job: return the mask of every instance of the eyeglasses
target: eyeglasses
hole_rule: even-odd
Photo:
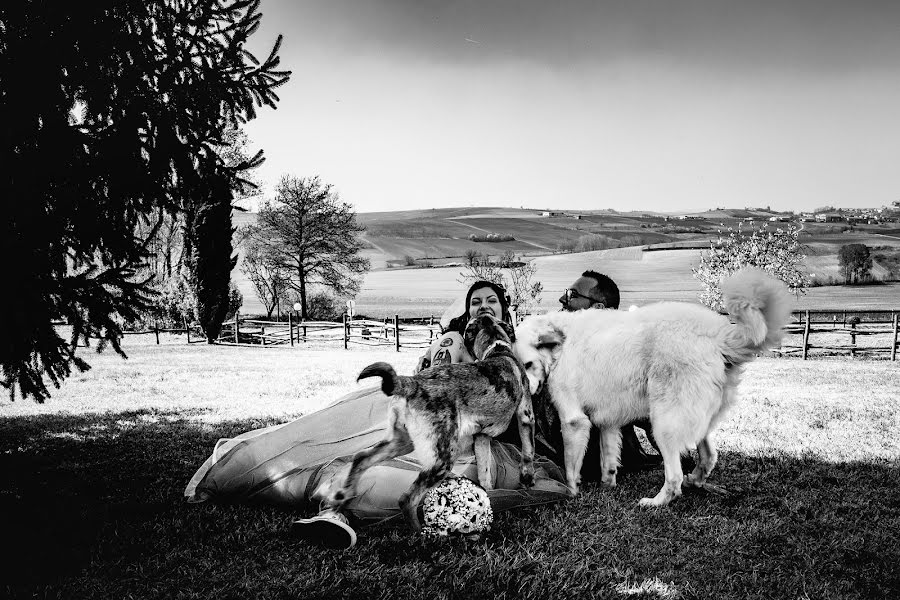
[[[564,295],[567,302],[569,302],[574,298],[580,297],[588,300],[592,302],[601,302],[601,301],[591,297],[581,294],[573,289],[564,289]]]

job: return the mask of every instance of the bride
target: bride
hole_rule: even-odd
[[[189,502],[215,501],[277,504],[305,511],[316,507],[316,491],[343,477],[355,453],[380,441],[385,436],[389,399],[375,386],[350,393],[324,408],[287,423],[248,432],[232,439],[220,439],[210,456],[187,484],[185,495]],[[359,495],[346,505],[342,514],[325,509],[314,516],[293,521],[292,532],[306,541],[332,548],[350,548],[356,543],[356,533],[351,525],[379,522],[399,515],[398,498],[418,474],[419,465],[413,455],[406,455],[367,470],[359,483]],[[485,312],[510,323],[509,300],[502,286],[486,281],[477,281],[468,288],[464,305],[455,302],[441,320],[443,332],[419,360],[416,371],[437,365],[474,361],[463,344],[462,334],[470,318]],[[494,490],[488,493],[494,511],[569,498],[563,475],[554,462],[535,456],[535,486],[527,490],[519,489],[519,449],[515,444],[492,440]],[[462,450],[452,472],[478,481],[472,447]]]

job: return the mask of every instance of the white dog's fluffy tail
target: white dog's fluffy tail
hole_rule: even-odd
[[[723,353],[732,363],[739,364],[751,360],[758,352],[779,345],[783,336],[783,327],[789,320],[791,309],[791,299],[784,283],[773,278],[758,268],[747,267],[730,276],[721,283],[725,308],[735,322],[725,335]]]

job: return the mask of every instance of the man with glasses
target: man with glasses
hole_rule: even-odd
[[[619,289],[613,280],[605,275],[590,270],[584,272],[576,281],[565,290],[559,300],[562,305],[562,310],[573,311],[592,309],[618,309],[620,300]],[[646,432],[649,440],[655,445],[649,420],[640,420],[625,426],[621,430],[622,438],[621,471],[635,471],[658,467],[662,462],[661,456],[648,454],[643,449],[635,432],[635,425]],[[546,397],[543,402],[536,402],[536,406],[543,406],[543,413],[539,417],[539,424],[546,434],[549,443],[556,451],[556,458],[562,463],[563,451],[563,444],[557,415]],[[592,427],[582,470],[582,481],[601,481],[599,434],[597,427]]]

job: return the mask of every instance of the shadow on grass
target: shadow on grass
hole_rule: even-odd
[[[139,411],[98,415],[21,417],[0,419],[0,509],[6,522],[4,544],[12,557],[0,562],[0,592],[9,597],[283,597],[445,597],[453,590],[453,597],[548,597],[590,592],[593,597],[791,597],[858,598],[895,596],[900,589],[898,534],[900,530],[899,466],[886,461],[832,464],[813,457],[759,456],[723,453],[712,480],[730,489],[730,496],[691,492],[664,511],[639,510],[635,501],[656,491],[662,480],[662,471],[624,475],[614,491],[586,486],[582,495],[566,503],[500,513],[483,543],[419,540],[394,523],[361,530],[359,546],[347,552],[328,552],[294,541],[286,534],[293,512],[277,508],[184,503],[182,492],[187,481],[211,451],[216,440],[273,423],[251,419],[205,427],[185,412]]]

